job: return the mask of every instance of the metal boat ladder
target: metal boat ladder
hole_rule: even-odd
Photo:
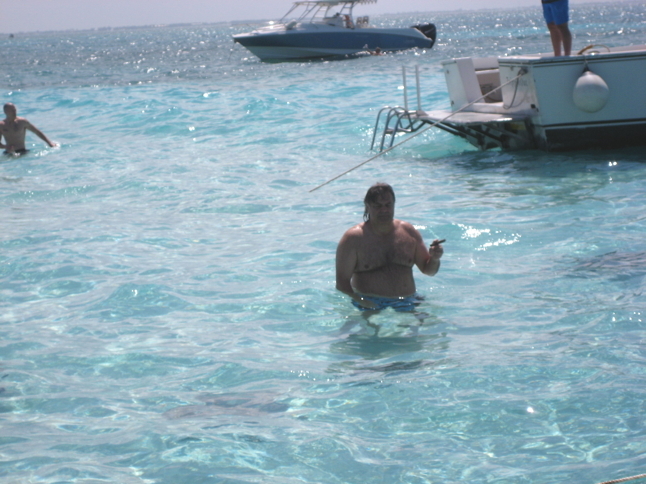
[[[379,146],[379,153],[385,149],[392,147],[396,136],[403,133],[412,133],[417,131],[426,123],[418,118],[423,113],[421,106],[419,75],[419,66],[415,67],[417,99],[417,105],[418,109],[414,111],[408,110],[408,99],[406,79],[406,71],[404,66],[402,66],[403,85],[404,95],[404,107],[397,106],[393,107],[386,106],[379,111],[373,132],[373,136],[370,150],[375,150],[375,143],[382,119],[382,115],[385,115]]]

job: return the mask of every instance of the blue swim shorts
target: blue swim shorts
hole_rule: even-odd
[[[424,299],[423,297],[417,294],[412,295],[407,297],[393,298],[373,296],[368,296],[362,295],[363,298],[376,304],[378,308],[367,308],[362,306],[352,298],[352,302],[355,307],[362,311],[371,311],[382,310],[390,307],[399,312],[413,312],[416,308]]]
[[[547,3],[543,0],[542,6],[545,20],[548,24],[552,23],[558,25],[564,24],[569,22],[569,9],[568,0],[559,0],[548,2]]]
[[[22,155],[27,153],[30,151],[27,149],[18,149],[13,152],[5,151],[2,153],[5,155],[15,155],[13,154]]]

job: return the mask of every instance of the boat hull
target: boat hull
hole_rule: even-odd
[[[646,145],[646,118],[640,119],[616,120],[610,122],[587,124],[561,125],[547,127],[542,127],[544,134],[535,137],[534,144],[537,148],[549,151],[581,150],[599,148],[603,149],[633,146]]]
[[[351,56],[365,51],[380,48],[382,52],[407,50],[414,48],[430,49],[434,43],[434,38],[427,37],[415,28],[403,29],[387,29],[367,28],[365,29],[342,29],[323,31],[289,31],[265,33],[254,33],[234,35],[233,40],[242,45],[263,61],[283,61]]]
[[[533,143],[537,148],[552,151],[607,148],[646,144],[646,91],[643,80],[646,76],[646,51],[632,47],[625,50],[618,49],[589,56],[578,55],[567,58],[549,58],[527,62],[521,58],[506,65],[507,61],[501,61],[501,69],[508,69],[512,66],[528,68],[527,100],[534,104],[535,110],[529,120],[532,126]],[[577,82],[588,69],[603,79],[608,91],[608,98],[601,109],[591,112],[577,107],[574,94]]]

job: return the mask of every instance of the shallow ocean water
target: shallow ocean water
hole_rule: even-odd
[[[229,40],[249,26],[215,25],[25,34],[2,40],[2,102],[9,102],[62,147],[48,150],[31,135],[29,156],[0,160],[1,235],[0,252],[0,478],[7,483],[246,483],[425,483],[448,482],[499,483],[598,482],[642,473],[646,463],[644,322],[646,259],[644,197],[646,182],[645,148],[565,153],[478,151],[445,133],[432,130],[312,193],[311,189],[374,155],[368,150],[378,109],[403,103],[401,69],[406,67],[409,88],[416,64],[420,68],[423,109],[448,107],[440,60],[461,55],[494,55],[549,51],[549,39],[538,8],[508,10],[377,17],[375,23],[406,25],[432,19],[438,26],[438,42],[432,50],[330,62],[263,64]],[[397,195],[396,217],[415,223],[427,242],[446,237],[442,269],[433,279],[415,273],[425,319],[387,311],[378,316],[379,335],[361,323],[348,299],[334,290],[334,253],[343,231],[361,220],[364,191],[377,180],[392,183]],[[592,44],[646,44],[646,7],[636,2],[571,6],[575,49]]]

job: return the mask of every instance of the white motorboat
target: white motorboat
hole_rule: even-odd
[[[420,109],[413,112],[400,110],[391,118],[399,120],[397,126],[387,132],[393,136],[399,132],[417,130],[423,124],[431,124],[463,138],[480,149],[500,148],[505,149],[540,149],[550,151],[646,145],[646,45],[608,48],[600,45],[591,45],[571,56],[556,57],[545,54],[481,58],[456,58],[442,62],[452,109],[426,112]],[[385,129],[381,149],[387,134]]]
[[[233,40],[246,48],[263,61],[278,62],[282,61],[350,56],[362,53],[375,53],[406,50],[413,48],[431,49],[436,37],[436,27],[430,23],[416,25],[409,28],[377,28],[370,25],[368,16],[353,18],[353,8],[359,4],[376,3],[376,0],[305,0],[295,2],[286,15],[279,21],[248,33],[234,35]]]

